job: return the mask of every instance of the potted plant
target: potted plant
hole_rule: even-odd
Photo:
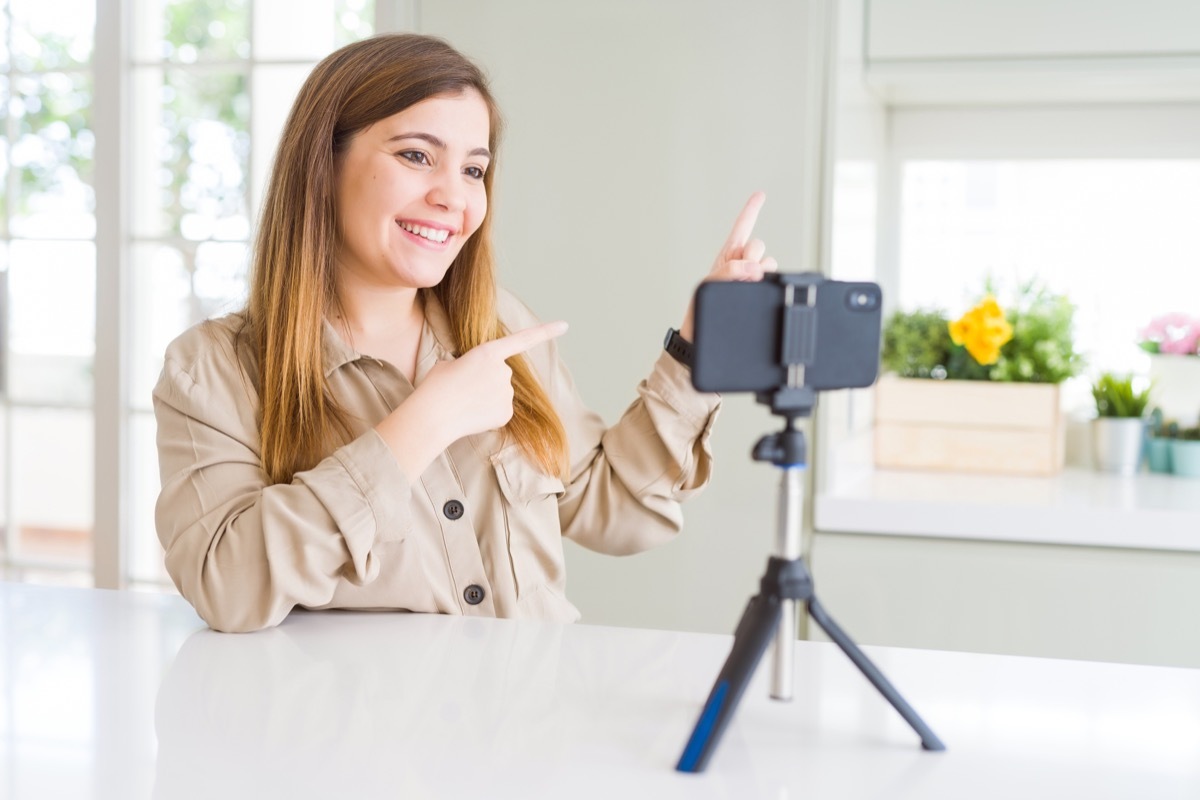
[[[1146,443],[1146,459],[1150,472],[1170,474],[1173,470],[1172,463],[1172,441],[1179,436],[1179,424],[1173,420],[1166,419],[1161,407],[1157,407],[1152,410],[1150,417],[1150,426]]]
[[[957,380],[1058,384],[1080,373],[1083,358],[1074,349],[1073,334],[1074,306],[1064,297],[1031,283],[1021,287],[1014,302],[1005,310],[989,291],[978,304],[952,322],[942,310],[899,311],[891,315],[884,325],[881,360],[884,370],[900,377]]]
[[[876,386],[875,421],[875,464],[885,468],[918,468],[1020,474],[1050,475],[1062,470],[1065,431],[1058,384],[1080,372],[1081,360],[1073,345],[1073,306],[1063,297],[1030,283],[1022,287],[1013,302],[1003,307],[991,292],[955,320],[941,310],[902,311],[892,314],[884,324],[881,362],[886,373]]]
[[[1092,384],[1092,391],[1098,416],[1092,423],[1092,440],[1093,456],[1096,468],[1103,471],[1129,475],[1136,473],[1141,461],[1146,424],[1144,419],[1150,398],[1150,389],[1135,390],[1133,376],[1105,372]]]
[[[1162,408],[1166,416],[1183,420],[1189,424],[1198,423],[1195,418],[1188,420],[1188,415],[1194,413],[1200,401],[1200,317],[1175,312],[1156,316],[1140,332],[1138,345],[1150,353],[1150,374],[1153,384],[1152,394],[1156,405]]]
[[[1200,425],[1179,430],[1176,438],[1172,439],[1170,445],[1171,451],[1172,471],[1177,475],[1192,477],[1200,477]]]

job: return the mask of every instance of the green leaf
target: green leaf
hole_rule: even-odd
[[[1150,388],[1138,392],[1134,392],[1132,375],[1119,376],[1113,373],[1105,372],[1092,384],[1092,392],[1096,405],[1098,416],[1107,417],[1135,418],[1145,415],[1150,399]]]

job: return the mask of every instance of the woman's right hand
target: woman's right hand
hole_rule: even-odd
[[[465,436],[503,427],[511,419],[513,412],[512,370],[505,361],[566,332],[567,322],[557,321],[528,328],[477,346],[455,360],[440,362],[433,367],[412,395],[376,426],[410,481],[415,480],[434,459],[453,442]]]
[[[709,273],[701,282],[716,281],[761,281],[765,273],[777,270],[778,264],[774,258],[766,256],[766,246],[761,239],[751,239],[752,232],[766,198],[764,192],[754,192],[737,218],[730,234],[717,256]],[[694,293],[679,329],[682,337],[689,342],[694,341]]]

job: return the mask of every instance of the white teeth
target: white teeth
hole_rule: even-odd
[[[415,225],[402,221],[398,223],[404,230],[437,243],[444,243],[448,237],[450,232],[445,230],[439,230],[422,226]]]

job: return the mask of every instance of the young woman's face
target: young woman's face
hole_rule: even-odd
[[[340,239],[339,260],[340,277],[373,288],[423,288],[438,285],[466,240],[479,228],[488,207],[483,178],[490,162],[488,147],[490,127],[488,107],[478,92],[468,89],[459,94],[430,97],[357,133],[340,159],[337,175],[337,211]]]

